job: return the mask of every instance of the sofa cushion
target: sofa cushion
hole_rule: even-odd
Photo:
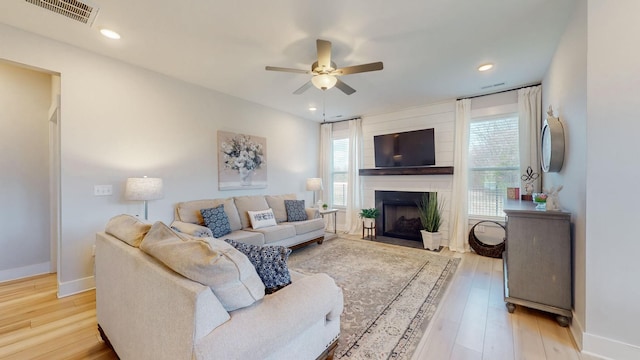
[[[302,221],[307,220],[307,215],[304,204],[304,200],[285,200],[284,202],[287,214],[287,221],[290,222]]]
[[[266,195],[265,198],[269,207],[273,209],[274,214],[278,223],[282,222],[287,221],[287,214],[284,202],[286,200],[296,200],[296,194],[286,194],[284,195]]]
[[[114,217],[109,220],[105,228],[105,232],[134,247],[139,247],[144,237],[152,226],[149,224],[145,223],[133,216],[125,214],[121,214]]]
[[[278,241],[296,236],[296,231],[294,226],[286,223],[282,223],[277,225],[258,229],[253,229],[250,231],[261,233],[264,237],[264,243],[267,244],[273,243]]]
[[[289,225],[294,226],[296,235],[299,235],[322,229],[324,230],[325,224],[322,218],[317,218],[311,219],[305,221],[301,221],[282,223]]]
[[[228,218],[224,210],[224,203],[216,207],[205,209],[200,210],[206,226],[211,229],[213,237],[219,238],[232,232],[231,230]]]
[[[254,231],[237,230],[229,234],[224,236],[224,239],[231,239],[239,242],[256,245],[261,245],[265,244],[264,236],[262,233]]]
[[[256,196],[244,196],[234,197],[234,201],[240,217],[241,225],[243,229],[250,228],[251,226],[251,222],[249,218],[248,211],[254,211],[265,210],[269,209],[269,205],[267,203],[264,196],[260,195]]]
[[[245,254],[254,266],[265,286],[267,294],[270,294],[292,283],[287,263],[288,258],[292,250],[282,246],[259,246],[241,243],[228,239],[225,241],[244,254]]]
[[[254,267],[245,255],[223,241],[210,238],[207,240],[188,236],[184,234],[174,232],[162,222],[156,222],[151,228],[140,245],[140,249],[157,259],[173,270],[187,278],[205,285],[209,286],[228,312],[233,310],[248,306],[264,297],[264,286]]]
[[[251,227],[254,229],[258,229],[266,227],[275,226],[276,224],[275,217],[271,208],[266,210],[254,211],[247,211],[251,222]]]
[[[233,231],[242,229],[242,226],[238,212],[232,197],[227,199],[219,199],[197,200],[178,203],[176,206],[176,220],[205,226],[204,220],[200,211],[201,209],[214,208],[224,203],[224,210],[228,217],[231,230]]]

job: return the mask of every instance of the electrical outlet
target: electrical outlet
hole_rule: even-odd
[[[94,185],[94,196],[109,196],[113,194],[113,190],[112,185]]]

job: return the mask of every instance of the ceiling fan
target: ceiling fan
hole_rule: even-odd
[[[313,78],[292,93],[295,94],[301,94],[307,90],[312,85],[324,91],[335,86],[347,95],[353,94],[356,90],[351,87],[339,79],[339,76],[372,71],[383,70],[383,62],[377,62],[340,68],[337,68],[336,64],[331,60],[331,42],[318,39],[316,42],[318,60],[311,65],[311,70],[305,70],[289,68],[266,66],[265,69],[271,71],[278,71],[305,74],[313,74]]]

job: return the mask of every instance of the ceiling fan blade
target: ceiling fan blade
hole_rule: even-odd
[[[271,66],[267,66],[266,65],[265,70],[274,71],[288,72],[295,73],[306,74],[310,74],[311,72],[307,70],[295,69],[291,68],[275,67]]]
[[[331,42],[324,40],[317,39],[317,46],[318,66],[321,70],[323,69],[327,69],[331,68]]]
[[[383,69],[383,62],[375,62],[373,63],[365,64],[352,66],[336,69],[331,75],[345,75],[364,72],[375,71]]]
[[[337,79],[335,86],[347,95],[350,95],[352,94],[357,91],[339,79]]]
[[[292,93],[298,95],[303,93],[312,86],[312,83],[313,82],[309,81],[303,85]]]

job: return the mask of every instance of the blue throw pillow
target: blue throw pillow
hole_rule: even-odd
[[[304,200],[284,200],[285,207],[287,215],[287,222],[303,221],[308,219],[304,204]]]
[[[291,283],[291,279],[287,263],[288,257],[292,250],[283,246],[261,246],[242,243],[229,239],[224,240],[241,252],[246,255],[255,268],[258,274],[265,286],[265,291],[268,295],[278,290],[283,288]]]
[[[218,206],[213,208],[203,209],[200,211],[203,217],[205,225],[211,230],[214,237],[219,238],[230,233],[231,233],[230,223],[228,217],[224,211],[224,205],[222,204]]]

